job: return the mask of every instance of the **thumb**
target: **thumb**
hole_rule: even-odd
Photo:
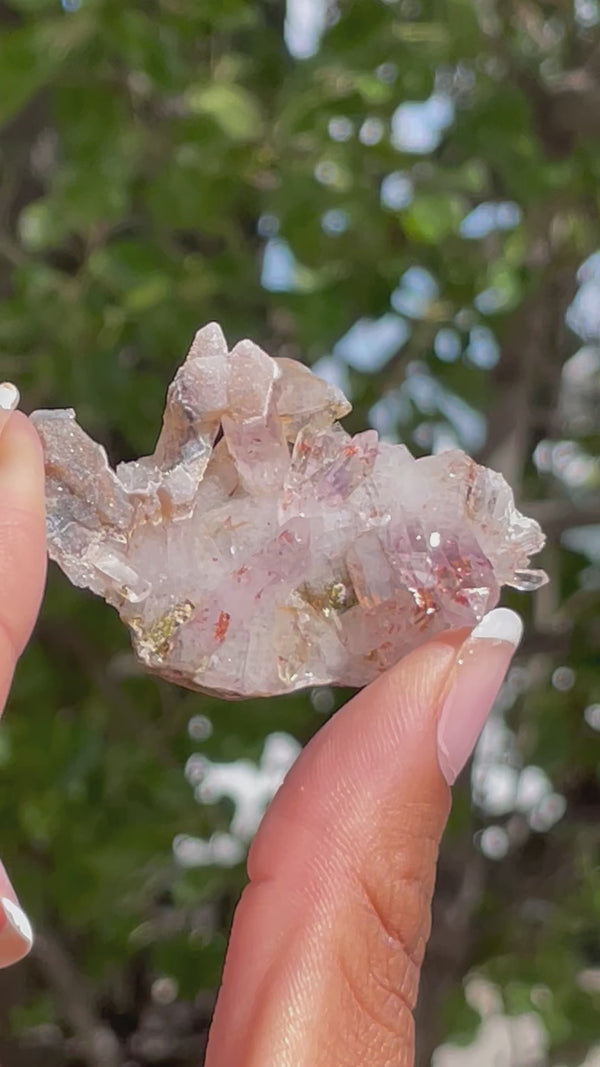
[[[341,1067],[411,1065],[414,1054],[412,1015],[430,923],[430,908],[439,842],[450,808],[449,787],[468,758],[521,636],[520,618],[506,609],[496,609],[473,631],[442,635],[414,652],[360,693],[334,716],[303,751],[267,812],[251,849],[248,866],[250,880],[237,911],[209,1042],[206,1067]]]

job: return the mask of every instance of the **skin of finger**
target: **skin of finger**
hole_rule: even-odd
[[[46,567],[44,503],[44,470],[42,448],[38,435],[24,414],[18,411],[11,416],[0,440],[0,709],[4,706],[17,659],[29,638],[39,607],[45,581]]]
[[[0,968],[10,966],[26,956],[30,950],[30,946],[11,928],[9,923],[5,923],[4,927],[0,928]],[[0,897],[7,898],[19,906],[19,902],[5,868],[0,860]]]
[[[46,565],[44,500],[44,470],[42,448],[38,435],[24,414],[17,411],[11,415],[0,437],[0,712],[4,706],[17,659],[30,635],[39,607],[45,581]],[[30,946],[4,916],[0,934],[0,967],[10,966],[28,954]],[[18,900],[4,866],[0,862],[0,896],[18,905]]]
[[[416,999],[420,967],[430,929],[430,907],[439,842],[449,811],[449,791],[437,763],[436,722],[459,648],[465,637],[464,631],[424,645],[360,693],[318,733],[295,764],[266,815],[252,847],[248,865],[250,880],[237,909],[205,1067],[353,1067],[367,1062],[371,1067],[413,1064],[414,1049],[412,1010]]]

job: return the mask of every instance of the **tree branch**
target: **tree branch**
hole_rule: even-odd
[[[448,993],[459,986],[469,966],[476,936],[474,918],[483,898],[486,880],[486,864],[482,854],[472,850],[472,831],[464,834],[458,846],[443,849],[440,858],[436,891],[433,903],[433,927],[425,958],[421,981],[421,990],[415,1014],[417,1036],[416,1067],[429,1067],[434,1052],[444,1037],[442,1026],[442,1007]]]
[[[91,993],[83,976],[76,968],[71,958],[61,943],[53,934],[38,930],[34,944],[33,957],[46,980],[56,1003],[58,1013],[72,1029],[80,1047],[80,1055],[88,1067],[122,1067],[123,1059],[118,1040],[112,1029],[104,1024],[96,1014]]]
[[[576,290],[576,262],[557,264],[550,262],[550,248],[543,248],[543,258],[547,263],[532,263],[531,270],[543,270],[545,275],[514,315],[502,347],[502,357],[494,373],[493,383],[498,399],[490,415],[488,441],[479,461],[501,472],[518,493],[526,463],[531,455],[534,417],[537,402],[542,394],[550,406],[556,403],[563,363],[572,351],[566,340],[565,316]]]

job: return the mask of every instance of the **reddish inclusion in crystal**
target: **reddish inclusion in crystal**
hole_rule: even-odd
[[[433,616],[439,610],[439,605],[431,590],[426,588],[420,588],[413,591],[414,598],[417,609],[414,616],[415,625],[421,630],[427,627]]]
[[[229,626],[231,615],[225,611],[221,611],[214,629],[214,638],[221,644],[224,640]]]

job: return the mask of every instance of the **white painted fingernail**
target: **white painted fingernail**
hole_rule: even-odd
[[[8,382],[4,382],[0,384],[0,433],[1,435],[13,412],[19,404],[20,396],[19,391],[13,383]]]
[[[0,384],[0,409],[4,411],[11,412],[17,407],[20,399],[19,389],[12,383],[8,382],[4,382]]]
[[[449,784],[453,784],[472,752],[488,714],[494,702],[523,632],[523,625],[519,616],[509,609],[499,608],[488,613],[473,630],[458,653],[452,686],[441,711],[438,726],[438,758],[441,770]]]
[[[31,924],[26,914],[16,902],[3,896],[0,900],[0,967],[5,967],[22,959],[29,951],[33,943],[34,936]]]
[[[27,916],[20,906],[8,898],[2,898],[0,902],[7,919],[23,939],[27,940],[31,944],[33,941],[33,932],[31,924]]]
[[[470,635],[470,639],[493,639],[506,641],[516,648],[520,643],[523,632],[523,623],[519,615],[510,609],[504,608],[496,608],[487,614],[473,630]]]

